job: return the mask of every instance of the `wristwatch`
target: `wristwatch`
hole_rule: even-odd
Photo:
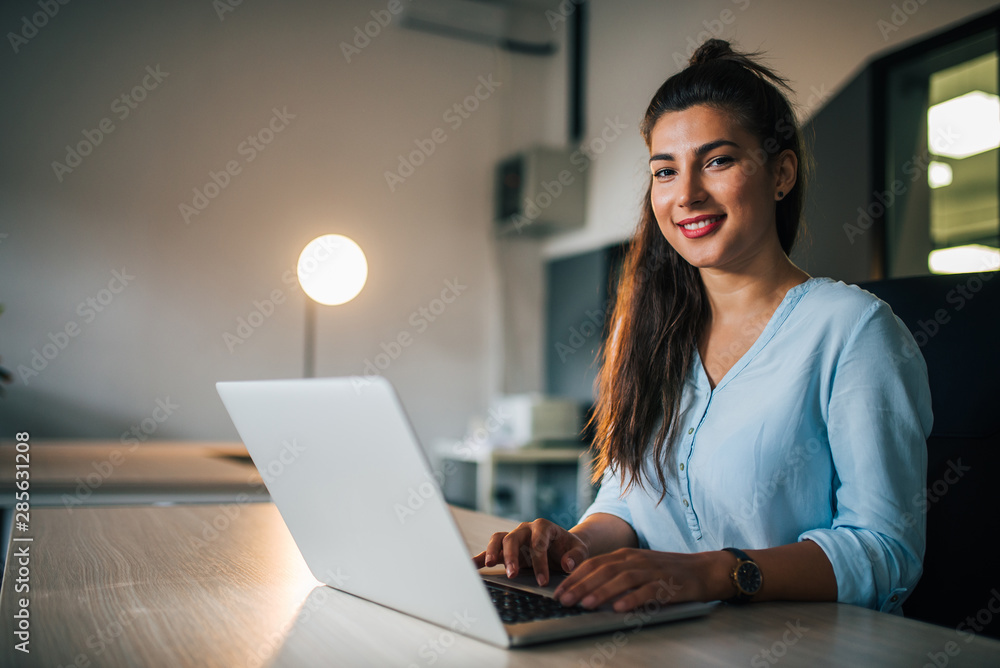
[[[737,564],[730,576],[738,594],[727,601],[733,603],[745,603],[750,601],[754,595],[758,593],[762,585],[762,575],[757,564],[743,551],[732,547],[723,548],[737,557]]]

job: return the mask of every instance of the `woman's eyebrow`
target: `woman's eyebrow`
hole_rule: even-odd
[[[722,146],[731,146],[738,149],[741,148],[738,144],[732,141],[724,139],[718,139],[699,146],[695,151],[695,155],[699,157]],[[674,161],[675,159],[673,155],[668,153],[661,153],[650,156],[650,162],[659,160]]]

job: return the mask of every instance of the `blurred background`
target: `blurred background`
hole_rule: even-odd
[[[0,403],[0,436],[122,438],[145,420],[142,438],[232,440],[238,438],[213,387],[220,380],[302,377],[307,301],[294,276],[299,253],[309,240],[326,233],[344,234],[360,244],[368,259],[368,283],[353,302],[316,311],[316,375],[383,374],[395,384],[423,442],[466,438],[485,428],[496,397],[536,392],[587,402],[613,264],[635,224],[649,158],[636,128],[650,96],[664,79],[680,69],[697,44],[714,35],[766,53],[767,62],[790,79],[817,158],[815,192],[808,211],[809,237],[794,257],[808,272],[852,282],[926,268],[926,251],[913,269],[891,252],[893,223],[880,213],[866,227],[863,210],[893,189],[873,108],[885,109],[870,64],[987,12],[991,2],[793,2],[784,0],[577,2],[215,0],[67,2],[8,0],[0,10],[3,105],[0,129],[0,362],[14,377]],[[939,222],[915,244],[996,243],[995,149],[981,230],[950,240]],[[926,106],[962,93],[940,77],[923,94],[910,138],[925,133]],[[561,157],[572,179],[553,199],[559,168],[545,176],[546,149]],[[996,100],[995,34],[991,62],[978,68]],[[896,142],[902,161],[922,154]],[[910,166],[924,177],[929,159]]]

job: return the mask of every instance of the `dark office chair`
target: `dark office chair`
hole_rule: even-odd
[[[934,419],[932,432],[928,440],[927,517],[927,544],[923,576],[904,606],[905,616],[954,628],[964,623],[964,629],[1000,639],[1000,595],[1000,507],[1000,343],[1000,278],[996,272],[914,277],[859,284],[863,288],[881,298],[910,329],[928,365]]]

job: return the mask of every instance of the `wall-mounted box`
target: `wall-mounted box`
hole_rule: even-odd
[[[521,235],[538,236],[583,227],[585,214],[585,176],[588,160],[581,152],[568,149],[537,146],[499,162],[496,171],[495,200],[495,222],[498,235]]]
[[[504,417],[499,424],[490,434],[492,444],[502,447],[541,447],[550,442],[563,446],[568,442],[582,444],[580,436],[581,428],[581,404],[575,400],[528,393],[529,394],[505,395],[497,398],[492,404],[496,414]]]

